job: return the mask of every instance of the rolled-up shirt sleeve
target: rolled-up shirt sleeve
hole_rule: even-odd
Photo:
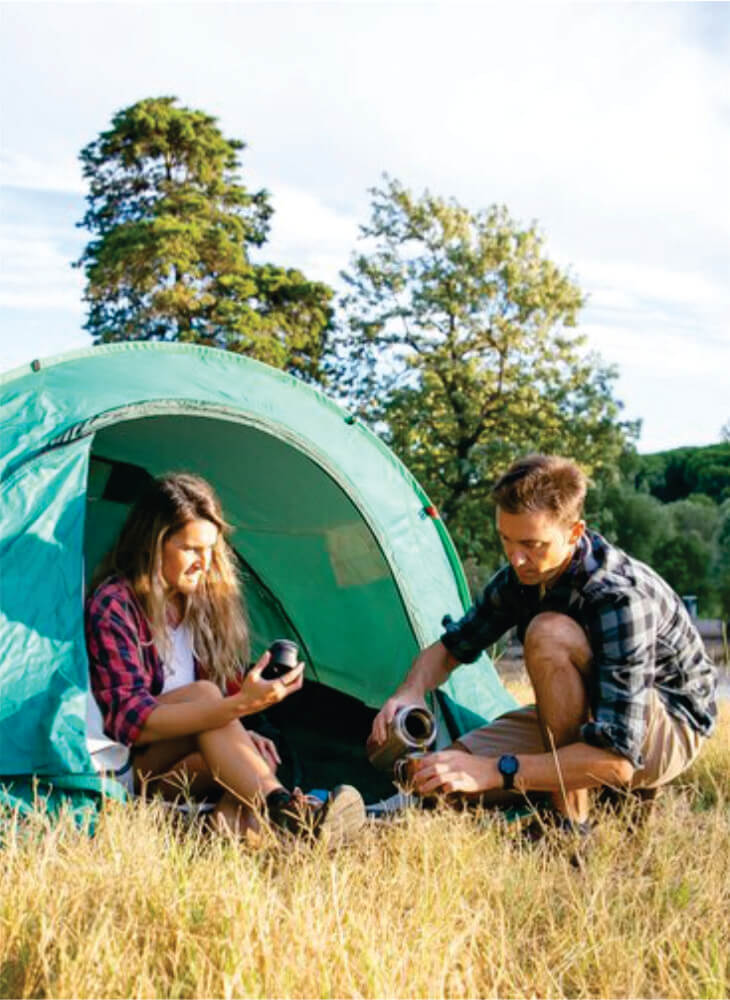
[[[439,640],[460,663],[470,663],[475,661],[483,650],[494,642],[518,622],[509,598],[509,585],[508,568],[500,571],[492,578],[469,610],[456,622],[449,622]]]
[[[592,701],[593,718],[581,727],[581,738],[589,744],[612,751],[626,758],[638,769],[643,763],[642,748],[646,726],[646,707],[655,672],[655,646],[656,626],[655,613],[650,602],[635,593],[611,595],[601,600],[586,618],[594,657],[593,670],[595,685]]]
[[[105,732],[114,740],[129,746],[137,742],[147,717],[159,703],[150,690],[151,679],[145,664],[140,644],[140,636],[128,607],[115,596],[92,601],[86,616],[86,637],[92,690],[103,715]]]

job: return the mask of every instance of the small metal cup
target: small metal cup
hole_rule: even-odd
[[[428,751],[414,751],[397,759],[394,763],[393,768],[393,772],[394,782],[398,788],[407,793],[412,790],[415,770],[414,765],[415,760],[425,757]]]

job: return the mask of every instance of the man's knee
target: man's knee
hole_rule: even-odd
[[[532,619],[526,630],[524,648],[526,661],[529,669],[531,664],[548,661],[555,665],[560,661],[571,664],[582,672],[586,671],[592,659],[592,652],[585,633],[580,625],[568,616],[557,612],[543,612]]]
[[[613,765],[614,769],[614,781],[610,784],[620,787],[627,787],[631,784],[635,773],[635,769],[632,763],[624,757],[617,755],[616,761]],[[610,782],[603,782],[607,784]]]

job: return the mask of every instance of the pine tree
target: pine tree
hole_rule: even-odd
[[[239,177],[239,155],[245,143],[224,137],[213,118],[203,112],[178,106],[174,97],[145,99],[115,114],[110,128],[80,152],[84,176],[89,183],[88,208],[81,225],[94,234],[76,265],[84,268],[87,282],[84,296],[90,307],[85,327],[98,344],[123,340],[158,340],[197,343],[242,353],[309,379],[322,380],[321,360],[331,322],[331,288],[309,280],[297,270],[251,261],[251,250],[265,244],[273,211],[267,191],[249,192]]]

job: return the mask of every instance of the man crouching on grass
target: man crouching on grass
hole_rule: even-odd
[[[716,671],[681,600],[653,570],[587,530],[581,516],[587,481],[575,462],[555,456],[532,455],[515,462],[493,487],[497,528],[509,565],[496,573],[470,610],[415,659],[407,677],[375,718],[369,742],[377,745],[385,741],[387,725],[400,705],[420,703],[462,663],[471,662],[508,630],[516,625],[537,704],[513,711],[460,738],[451,748],[414,761],[414,787],[420,796],[454,792],[488,802],[521,800],[523,792],[550,792],[559,827],[586,830],[589,788],[606,785],[622,789],[657,789],[691,765],[716,719]]]

